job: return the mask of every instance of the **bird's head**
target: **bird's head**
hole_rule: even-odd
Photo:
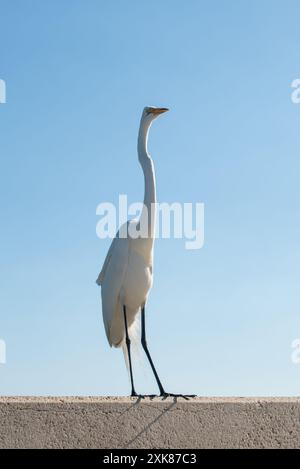
[[[160,115],[170,110],[167,108],[163,108],[150,106],[146,106],[143,111],[143,115],[142,116],[143,120],[147,121],[150,123]]]

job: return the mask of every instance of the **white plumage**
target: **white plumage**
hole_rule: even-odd
[[[153,247],[155,228],[155,209],[156,197],[154,164],[147,151],[147,141],[149,129],[154,119],[159,115],[168,110],[165,108],[146,107],[142,114],[138,139],[138,157],[143,170],[145,182],[144,207],[139,220],[130,220],[121,228],[112,242],[97,281],[101,288],[103,318],[107,337],[111,346],[117,347],[124,344],[125,334],[123,308],[125,304],[129,332],[141,307],[146,303],[148,293],[151,288],[153,279]],[[144,238],[131,238],[132,229],[138,228],[142,219],[148,223],[148,236]],[[120,237],[120,233],[126,231],[128,237]]]
[[[145,245],[145,240],[128,238],[119,238],[119,232],[112,242],[97,282],[101,286],[102,306],[103,318],[107,337],[111,346],[117,347],[124,344],[125,332],[123,310],[123,306],[126,306],[127,319],[129,332],[134,322],[135,318],[141,307],[146,301],[148,293],[152,285],[152,259],[148,256],[149,250]],[[138,223],[135,221],[129,221],[126,228],[132,223]]]

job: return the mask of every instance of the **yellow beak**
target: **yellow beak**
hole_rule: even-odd
[[[151,108],[151,113],[155,115],[158,115],[168,111],[170,110],[167,108],[153,108],[152,110]]]

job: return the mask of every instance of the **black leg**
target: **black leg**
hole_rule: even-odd
[[[141,324],[142,328],[141,341],[143,348],[146,354],[150,364],[156,380],[161,396],[163,396],[166,394],[159,378],[154,365],[150,354],[148,349],[146,340],[145,323],[145,308],[143,305],[141,312]]]
[[[133,378],[132,366],[130,348],[130,344],[131,342],[128,333],[127,321],[126,312],[126,307],[124,304],[123,308],[124,316],[125,329],[126,339],[126,343],[128,355],[129,367],[130,371],[131,387],[131,396],[137,396],[136,391],[135,393]]]
[[[148,349],[146,340],[145,323],[145,307],[143,306],[141,310],[141,323],[142,329],[141,338],[141,342],[148,359],[155,377],[160,392],[160,396],[164,398],[165,399],[168,397],[181,397],[187,400],[191,397],[195,397],[195,395],[175,394],[166,392],[163,387],[157,373],[151,357]]]

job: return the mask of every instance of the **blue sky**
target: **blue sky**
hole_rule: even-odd
[[[7,364],[0,366],[0,395],[37,395],[121,395],[129,393],[129,383],[121,351],[108,347],[102,323],[100,293],[95,282],[110,242],[96,238],[96,206],[103,201],[117,202],[119,194],[127,194],[130,202],[143,200],[143,178],[136,154],[136,139],[141,110],[146,105],[168,106],[171,111],[152,126],[149,145],[156,167],[159,202],[205,202],[205,245],[200,251],[186,251],[182,240],[157,240],[155,251],[155,278],[147,309],[148,342],[166,390],[204,395],[298,395],[300,387],[300,365],[291,363],[291,341],[300,337],[300,257],[299,242],[300,106],[291,103],[291,82],[300,76],[300,6],[298,1],[139,1],[7,1],[0,0],[0,76],[7,84],[7,103],[0,106],[0,165],[1,255],[0,338],[7,342]],[[156,391],[149,369],[137,385],[138,391]]]

